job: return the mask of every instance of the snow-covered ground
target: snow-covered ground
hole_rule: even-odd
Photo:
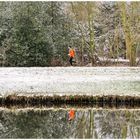
[[[115,95],[113,94],[122,95],[139,95],[140,97],[140,67],[84,67],[32,67],[26,68],[28,67],[20,68],[0,68],[0,95],[3,96],[10,94],[27,95],[40,95],[38,94],[47,95],[65,95],[63,94],[70,95],[80,94],[89,95],[109,95],[107,94]]]

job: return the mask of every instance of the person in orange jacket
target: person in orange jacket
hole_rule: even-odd
[[[74,57],[74,50],[70,47],[72,46],[68,47],[69,52],[68,56],[69,54],[69,61],[72,67],[72,62],[74,61],[72,61]]]
[[[68,112],[68,120],[70,121],[74,118],[75,112],[75,110],[73,108],[69,110],[71,111]]]

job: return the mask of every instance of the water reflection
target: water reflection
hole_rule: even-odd
[[[11,111],[1,110],[0,113],[0,138],[140,138],[140,110],[116,110],[88,109],[75,109],[75,114],[73,120],[71,121],[68,120],[68,111],[70,110],[59,109],[57,110],[51,109],[49,110],[29,110]]]
[[[75,138],[140,138],[140,110],[113,110],[115,111],[107,110],[90,110],[82,112],[82,115],[80,115],[80,112],[77,112],[77,119],[78,120],[82,120],[81,121],[79,124],[77,120],[77,126],[75,130]]]

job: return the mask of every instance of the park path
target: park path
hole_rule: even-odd
[[[27,67],[17,68],[11,67],[13,68],[0,68],[0,94],[1,96],[5,96],[10,94],[27,95],[40,95],[38,94],[47,95],[102,95],[127,95],[136,96],[134,95],[140,96],[140,67]]]

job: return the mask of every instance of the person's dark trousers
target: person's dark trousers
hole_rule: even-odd
[[[73,57],[70,57],[69,61],[72,67],[72,63]]]

